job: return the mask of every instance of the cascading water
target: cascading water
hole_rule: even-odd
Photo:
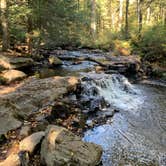
[[[100,74],[87,74],[87,79],[81,83],[86,87],[82,93],[86,96],[100,96],[104,98],[110,105],[112,107],[120,110],[119,113],[114,115],[112,124],[107,124],[96,127],[90,130],[85,133],[84,140],[89,142],[93,142],[102,146],[104,150],[102,161],[104,166],[122,166],[126,165],[137,166],[141,165],[156,166],[166,166],[166,140],[165,125],[161,125],[161,118],[162,120],[162,124],[165,116],[160,117],[157,115],[165,115],[165,110],[166,102],[165,104],[166,99],[165,92],[166,92],[165,88],[157,89],[156,91],[155,87],[137,86],[131,85],[127,78],[121,75],[117,74],[110,75]],[[95,89],[96,94],[95,92],[91,89]],[[161,105],[161,100],[163,105]],[[158,100],[159,95],[160,99]]]
[[[130,83],[127,78],[122,75],[118,74],[107,75],[105,74],[89,74],[88,77],[87,81],[83,82],[82,82],[85,87],[83,92],[82,93],[87,96],[94,96],[94,94],[98,94],[99,95],[103,97],[111,106],[117,109],[128,110],[136,110],[143,102],[143,97],[139,97],[141,96],[141,92],[132,85]],[[97,92],[95,93],[94,93],[94,89]]]

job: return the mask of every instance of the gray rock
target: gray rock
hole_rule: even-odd
[[[91,166],[94,166],[98,164],[99,164],[101,158],[102,152],[102,150],[100,146],[92,143],[87,143],[82,141],[80,137],[76,136],[72,133],[66,129],[61,127],[50,125],[47,130],[46,132],[46,136],[42,143],[41,150],[41,163],[43,163],[49,166],[54,166],[69,165],[78,166],[76,165],[83,166],[87,165]]]
[[[21,120],[27,117],[35,111],[36,111],[45,106],[49,104],[59,98],[60,98],[69,91],[76,88],[77,82],[78,84],[78,79],[74,77],[51,77],[53,78],[41,79],[33,78],[29,78],[15,87],[10,88],[6,87],[0,91],[0,125],[1,123],[0,131],[0,135],[5,134],[10,130],[16,129],[16,128],[21,126]]]
[[[9,132],[7,131],[12,130],[20,127],[22,123],[18,120],[16,119],[14,115],[16,111],[17,113],[18,109],[15,105],[11,103],[7,100],[0,100],[0,124],[1,126],[0,131],[0,135],[2,134],[6,134],[6,132]]]
[[[1,73],[3,74],[0,74],[0,78],[1,76],[6,82],[7,83],[14,82],[12,81],[20,80],[26,77],[27,76],[24,72],[16,70],[6,70]]]
[[[11,154],[7,159],[1,162],[0,161],[0,166],[20,166],[21,164],[20,159],[18,154]]]
[[[36,147],[41,141],[42,137],[43,138],[45,134],[45,132],[41,132],[43,131],[39,132],[33,134],[28,137],[27,137],[20,142],[19,146],[19,150],[22,151],[26,151],[30,153],[33,153]]]
[[[25,67],[33,65],[34,62],[33,59],[24,57],[17,57],[5,55],[3,55],[1,53],[0,58],[0,66],[1,66],[6,69],[17,69],[23,67]]]

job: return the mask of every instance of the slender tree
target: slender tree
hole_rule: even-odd
[[[123,4],[124,0],[120,0],[119,3],[119,30],[123,29],[122,28],[123,14]]]
[[[28,47],[28,53],[31,54],[32,52],[32,31],[33,29],[32,16],[30,12],[27,17],[27,40],[26,38]],[[30,0],[27,1],[28,5],[28,8],[31,9],[32,7],[32,1]]]
[[[128,37],[128,35],[129,31],[128,33],[129,29],[128,24],[128,20],[129,6],[129,0],[126,0],[126,7],[125,20],[125,34],[126,40]]]
[[[94,41],[96,38],[96,0],[91,0],[91,34]]]
[[[137,6],[138,20],[138,30],[139,36],[141,36],[142,28],[142,18],[143,20],[142,15],[142,10],[143,0],[137,0]]]
[[[2,50],[5,51],[9,49],[9,44],[10,46],[9,41],[9,37],[8,22],[8,9],[7,0],[1,0],[0,2],[1,14],[1,18],[2,34]]]

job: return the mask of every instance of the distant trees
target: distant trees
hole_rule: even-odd
[[[0,31],[3,43],[3,50],[7,50],[9,47],[9,41],[16,44],[27,43],[29,53],[32,53],[33,48],[46,47],[50,47],[72,45],[90,46],[108,45],[108,47],[114,38],[123,38],[130,39],[130,37],[137,36],[141,37],[141,34],[148,28],[161,24],[166,26],[166,0],[93,0],[72,0],[68,1],[64,0],[51,0],[47,1],[43,0],[14,0],[16,1],[8,0],[0,0],[1,4],[1,24]]]

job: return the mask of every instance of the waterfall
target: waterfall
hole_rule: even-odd
[[[94,96],[98,95],[103,97],[111,106],[117,108],[117,109],[128,110],[135,110],[143,103],[143,99],[141,97],[141,92],[134,86],[129,82],[127,78],[122,75],[118,74],[106,75],[108,74],[88,74],[87,77],[84,78],[82,82],[82,85],[86,88],[82,88],[85,89],[81,92],[86,96]]]

